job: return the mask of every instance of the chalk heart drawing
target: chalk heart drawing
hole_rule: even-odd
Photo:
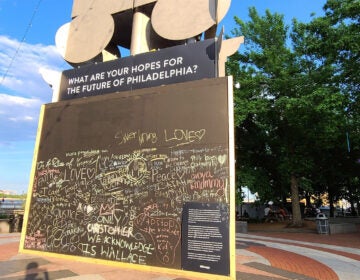
[[[87,175],[89,179],[90,177],[90,179],[95,177],[96,173],[96,169],[94,168],[91,168],[87,169]]]
[[[200,140],[203,138],[206,132],[206,130],[205,129],[201,129],[201,130],[195,132],[196,137]]]
[[[227,159],[227,157],[224,153],[224,155],[219,155],[218,158],[218,162],[222,165],[224,165]]]

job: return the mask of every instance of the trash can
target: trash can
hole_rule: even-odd
[[[318,213],[316,217],[316,225],[318,234],[329,234],[329,223],[328,219],[326,215],[322,213]]]
[[[236,221],[236,233],[248,233],[248,226],[247,221]]]

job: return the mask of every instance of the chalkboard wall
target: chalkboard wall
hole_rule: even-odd
[[[66,101],[45,105],[34,174],[31,197],[23,248],[48,252],[133,263],[175,268],[181,268],[181,216],[184,203],[193,201],[197,202],[228,203],[229,199],[228,88],[228,78],[218,78],[167,86]]]

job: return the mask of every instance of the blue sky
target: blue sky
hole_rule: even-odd
[[[71,68],[60,56],[55,46],[55,34],[59,27],[70,20],[73,0],[0,0],[0,190],[10,190],[19,194],[27,192],[35,142],[40,106],[43,104],[51,102],[52,90],[42,78],[39,69],[44,68],[59,71]],[[230,9],[226,17],[219,25],[225,27],[225,33],[229,34],[235,26],[233,18],[237,16],[246,22],[249,7],[254,6],[262,16],[267,8],[272,12],[276,12],[284,15],[286,22],[290,23],[292,18],[296,18],[301,21],[306,22],[310,20],[310,13],[315,12],[317,16],[323,15],[322,8],[326,0],[232,0]]]

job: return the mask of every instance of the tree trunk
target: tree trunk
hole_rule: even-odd
[[[305,196],[306,202],[306,207],[311,207],[311,198],[309,192],[306,192],[305,194],[306,198]]]
[[[299,196],[298,179],[293,173],[291,176],[291,192],[292,212],[292,226],[298,227],[302,226],[302,220],[300,206]]]
[[[334,217],[335,216],[334,213],[334,205],[333,200],[334,202],[334,197],[331,191],[329,191],[328,194],[328,198],[330,206],[330,217]]]
[[[357,213],[355,207],[355,201],[353,200],[350,201],[351,207],[351,216],[357,216]]]

